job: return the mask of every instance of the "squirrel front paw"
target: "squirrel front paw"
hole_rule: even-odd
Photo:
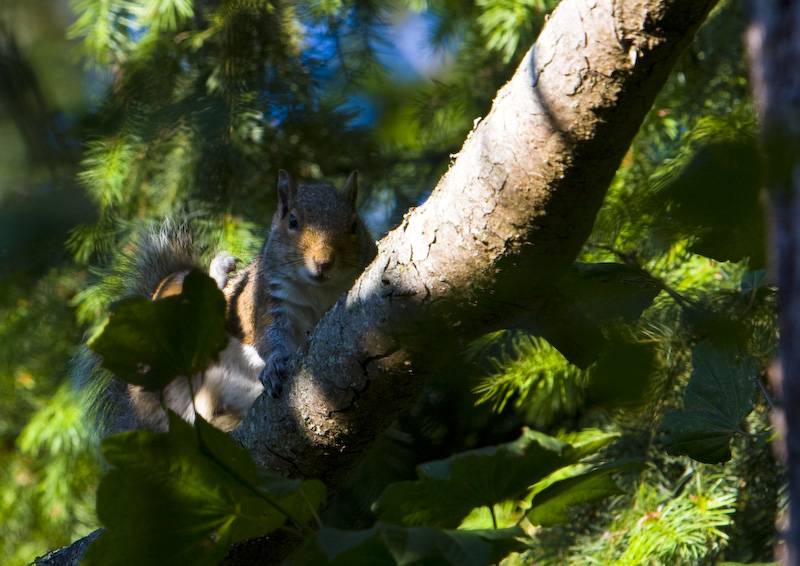
[[[226,251],[224,251],[217,254],[211,262],[209,270],[209,274],[216,282],[219,289],[222,290],[226,286],[228,279],[228,275],[234,271],[239,260]]]
[[[272,353],[268,358],[264,367],[260,373],[259,378],[270,396],[274,398],[278,398],[282,390],[282,382],[286,374],[286,368],[289,358],[289,354],[284,350],[279,350]]]

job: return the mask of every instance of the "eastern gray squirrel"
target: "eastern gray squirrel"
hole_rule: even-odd
[[[128,428],[167,429],[167,420],[162,403],[190,422],[194,421],[195,411],[214,426],[227,431],[237,427],[249,407],[265,387],[276,398],[280,393],[288,359],[306,339],[308,334],[375,256],[376,248],[355,208],[357,193],[357,172],[351,173],[341,193],[328,183],[296,185],[287,172],[280,170],[278,184],[278,209],[273,217],[270,232],[257,257],[233,276],[237,261],[228,252],[221,252],[211,261],[209,273],[226,296],[228,345],[206,370],[192,377],[191,388],[186,378],[178,377],[160,391],[147,391],[114,378],[105,390],[106,402],[127,405],[103,409],[116,424],[104,425],[108,432]],[[164,229],[152,235],[141,245],[135,267],[137,280],[132,291],[155,300],[180,293],[184,278],[193,269],[199,269],[198,254],[186,229]]]
[[[266,363],[259,376],[270,395],[277,397],[280,393],[288,359],[306,339],[309,333],[376,255],[376,248],[356,210],[357,188],[357,171],[351,173],[341,194],[331,184],[316,184],[296,185],[286,171],[280,170],[278,185],[278,209],[273,217],[270,234],[257,257],[233,277],[224,288],[228,306],[227,329],[230,335],[253,348]]]

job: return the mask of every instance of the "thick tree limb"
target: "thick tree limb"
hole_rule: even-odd
[[[772,262],[777,271],[780,294],[780,372],[783,388],[783,400],[786,429],[785,434],[790,503],[789,526],[785,535],[788,551],[788,565],[800,566],[800,413],[797,409],[800,405],[800,221],[800,102],[800,75],[793,71],[800,60],[800,4],[776,0],[754,0],[750,2],[751,22],[747,35],[751,61],[752,86],[761,122],[761,141],[765,156],[766,184],[769,190],[772,227]]]
[[[295,374],[280,401],[261,396],[235,435],[262,465],[291,476],[321,478],[334,490],[376,437],[419,390],[425,376],[434,373],[474,337],[518,319],[543,315],[551,283],[571,264],[587,238],[610,181],[677,57],[713,6],[716,0],[563,0],[510,82],[499,92],[489,115],[477,126],[429,199],[380,242],[379,255],[344,299],[320,323],[293,368]]]

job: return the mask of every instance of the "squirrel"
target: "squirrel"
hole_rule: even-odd
[[[191,424],[197,413],[214,426],[225,431],[236,429],[249,407],[265,388],[272,397],[279,396],[288,360],[319,321],[376,255],[377,250],[355,208],[357,193],[357,172],[351,173],[341,193],[328,183],[296,185],[287,172],[280,170],[278,184],[278,205],[268,237],[254,260],[234,274],[238,260],[227,252],[221,252],[212,260],[208,272],[225,295],[227,304],[226,329],[229,335],[229,344],[208,368],[191,378],[191,386],[185,377],[176,378],[160,391],[149,391],[114,378],[105,391],[108,402],[117,406],[104,408],[106,427],[110,432],[132,428],[147,428],[164,432],[168,425],[163,403]],[[156,300],[181,293],[184,278],[192,270],[199,269],[198,253],[187,229],[168,226],[138,244],[133,267],[137,279],[129,291]],[[82,368],[84,374],[91,373],[91,368]],[[97,367],[96,357],[90,364]]]
[[[224,287],[228,306],[227,329],[230,335],[256,350],[265,364],[258,378],[271,396],[276,397],[280,394],[288,360],[323,316],[352,285],[355,280],[376,255],[377,249],[356,209],[357,189],[357,172],[353,171],[347,180],[343,191],[339,192],[330,184],[296,184],[286,171],[280,170],[278,184],[278,208],[273,218],[270,233],[256,258],[236,274]]]

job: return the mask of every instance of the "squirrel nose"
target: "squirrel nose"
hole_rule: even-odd
[[[329,270],[332,266],[334,262],[334,258],[331,256],[324,256],[320,257],[314,257],[313,261],[318,273],[323,273]]]
[[[332,268],[335,262],[335,255],[332,253],[319,252],[311,254],[307,263],[307,268],[314,279],[323,279]]]

